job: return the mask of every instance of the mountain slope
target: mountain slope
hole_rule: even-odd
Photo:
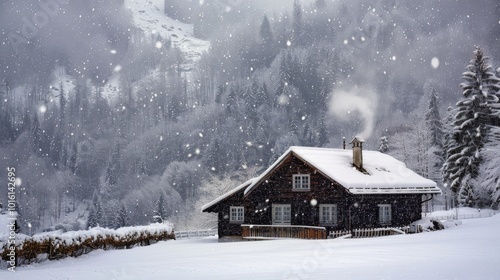
[[[153,35],[157,34],[164,39],[170,39],[173,45],[179,47],[189,60],[196,61],[201,57],[202,53],[208,50],[210,43],[206,41],[193,37],[193,27],[191,24],[187,24],[171,19],[164,14],[164,0],[149,0],[145,1],[137,0],[125,0],[125,6],[131,13],[135,26],[147,33]]]

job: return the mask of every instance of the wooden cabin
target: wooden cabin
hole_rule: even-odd
[[[422,200],[423,195],[441,194],[435,182],[422,177],[407,168],[405,164],[388,155],[375,151],[362,151],[363,141],[355,137],[351,142],[353,150],[303,147],[291,147],[264,172],[259,176],[244,183],[222,196],[202,207],[202,212],[218,212],[218,230],[219,238],[255,239],[278,238],[296,238],[317,239],[326,238],[331,231],[352,229],[406,226],[421,218]]]

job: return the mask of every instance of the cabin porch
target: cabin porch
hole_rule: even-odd
[[[327,232],[326,228],[322,227],[309,226],[295,225],[260,225],[242,224],[242,239],[284,239],[288,238],[309,239],[327,239]]]

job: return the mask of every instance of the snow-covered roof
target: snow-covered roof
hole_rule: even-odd
[[[257,178],[253,178],[249,180],[238,186],[225,194],[206,204],[202,206],[201,211],[202,209],[202,212],[218,203],[223,200],[243,189],[254,183]]]
[[[368,174],[362,172],[352,166],[352,150],[305,147],[299,147],[295,146],[290,148],[263,173],[258,177],[254,179],[253,183],[246,188],[245,195],[254,189],[259,183],[264,178],[286,157],[291,153],[306,162],[324,175],[337,182],[347,189],[351,194],[391,194],[400,193],[404,194],[415,193],[432,193],[439,194],[441,192],[434,181],[424,178],[406,167],[404,163],[386,154],[375,151],[363,150],[363,167]]]

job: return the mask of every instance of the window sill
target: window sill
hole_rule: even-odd
[[[292,189],[292,191],[297,192],[307,192],[311,190],[310,188],[308,189]]]

